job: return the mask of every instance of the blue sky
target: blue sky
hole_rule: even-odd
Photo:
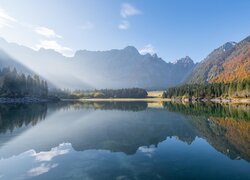
[[[131,44],[143,53],[149,52],[153,53],[155,52],[166,61],[173,61],[184,56],[188,55],[196,61],[200,61],[214,49],[228,41],[239,41],[250,34],[250,0],[244,0],[152,0],[76,0],[72,1],[66,0],[0,0],[0,36],[10,42],[15,42],[35,49],[44,48],[51,48],[66,55],[72,55],[77,49],[98,50],[120,49]]]

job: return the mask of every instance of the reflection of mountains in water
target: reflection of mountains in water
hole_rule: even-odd
[[[61,103],[59,112],[53,114],[53,118],[46,119],[42,124],[37,124],[37,130],[33,130],[32,134],[25,133],[26,137],[22,139],[22,137],[18,138],[19,142],[14,142],[18,145],[18,149],[12,147],[16,147],[14,143],[9,147],[5,147],[0,150],[1,156],[8,156],[11,154],[17,154],[34,148],[38,152],[48,150],[63,142],[70,142],[75,150],[80,151],[91,149],[106,149],[115,152],[123,152],[127,154],[134,154],[140,146],[145,146],[156,145],[168,137],[177,136],[181,140],[190,143],[194,140],[196,132],[194,128],[186,121],[184,117],[177,114],[169,112],[163,109],[147,109],[143,111],[134,112],[134,109],[130,109],[132,104],[126,103],[122,105],[122,103],[118,103],[121,110],[101,110],[96,108],[98,107],[107,109],[113,107],[116,103],[105,103],[104,107],[102,102],[98,106],[92,107],[92,104],[76,103],[70,103],[65,106]],[[140,102],[133,105],[137,110],[140,109],[145,108],[145,103]],[[49,111],[57,108],[56,103],[48,106]],[[25,142],[26,138],[30,139],[28,143]],[[137,108],[140,103],[142,107]],[[128,106],[128,109],[123,108]],[[46,132],[44,130],[46,126]],[[39,130],[41,132],[35,132]]]
[[[80,151],[88,149],[105,149],[110,150],[116,152],[123,152],[127,154],[134,154],[139,147],[143,146],[158,145],[158,143],[164,141],[167,137],[178,136],[179,139],[190,144],[195,138],[195,129],[182,117],[174,113],[170,113],[162,109],[148,109],[148,110],[136,113],[119,112],[113,116],[107,116],[111,112],[104,111],[104,113],[101,113],[104,123],[98,128],[94,131],[90,131],[80,138],[76,137],[70,139],[69,142],[71,142],[74,149]],[[111,119],[115,118],[114,121]],[[107,119],[110,118],[111,120]]]
[[[70,109],[80,109],[84,108],[93,109],[113,110],[136,111],[141,111],[147,108],[147,102],[132,102],[134,103],[128,102],[85,102],[84,103],[78,102],[57,102],[59,103],[44,104],[46,103],[36,104],[0,104],[0,133],[5,133],[8,131],[12,132],[15,128],[19,128],[30,125],[34,126],[40,121],[45,119],[47,114],[49,114],[61,109],[67,110]]]
[[[238,159],[242,158],[250,162],[250,123],[245,121],[240,120],[240,121],[234,119],[226,118],[217,118],[211,117],[210,119],[199,117],[201,118],[192,118],[194,117],[190,118],[191,122],[198,131],[200,136],[208,141],[214,148],[230,157],[232,159]]]
[[[206,104],[176,104],[168,103],[164,106],[170,111],[177,111],[185,114],[188,119],[193,126],[197,129],[198,133],[197,135],[207,140],[214,148],[233,159],[238,159],[242,158],[250,162],[250,105],[232,105],[210,104],[209,106]]]
[[[82,151],[89,149],[105,149],[117,152],[123,152],[127,154],[134,154],[140,146],[146,146],[155,145],[169,137],[176,136],[181,140],[189,144],[194,140],[196,136],[202,137],[208,141],[211,145],[219,151],[229,156],[230,158],[235,159],[240,157],[249,161],[250,157],[249,151],[250,147],[249,126],[249,121],[245,121],[244,118],[247,120],[249,116],[249,106],[222,106],[217,104],[205,105],[200,104],[194,105],[189,105],[166,103],[164,109],[155,109],[153,108],[147,109],[147,103],[143,102],[125,102],[93,102],[85,103],[81,102],[75,103],[67,103],[62,102],[48,105],[48,114],[62,109],[64,119],[43,121],[47,124],[45,133],[33,133],[29,144],[19,145],[20,149],[15,149],[15,154],[31,149],[38,151],[48,150],[63,142],[70,142],[75,150]],[[11,114],[13,119],[18,119],[24,123],[16,121],[9,127],[17,128],[19,124],[28,124],[24,119],[34,119],[34,125],[38,117],[45,117],[47,109],[43,112],[40,107],[33,106],[34,110],[30,109],[33,113],[27,113],[20,107],[13,112],[9,114],[6,118]],[[46,132],[54,132],[51,138],[46,138]],[[38,139],[43,139],[40,143]],[[1,149],[0,154],[4,154]],[[8,150],[9,149],[5,149],[5,154]],[[116,109],[115,112],[110,110]],[[24,115],[29,117],[23,118]],[[77,122],[77,126],[73,125]],[[99,110],[104,109],[104,111]]]
[[[105,101],[101,101],[97,102],[91,101],[87,101],[89,102],[80,102],[68,103],[69,106],[67,107],[82,108],[96,109],[107,110],[115,110],[130,111],[134,111],[134,112],[138,111],[142,111],[147,109],[148,104],[147,102],[139,101],[127,102],[123,102],[117,101],[119,102]],[[65,101],[63,104],[65,105]]]

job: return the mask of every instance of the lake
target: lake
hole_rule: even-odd
[[[8,180],[23,179],[75,179],[98,180],[136,180],[185,179],[250,179],[250,105],[224,105],[208,103],[186,104],[171,103],[123,102],[61,102],[52,104],[0,105],[0,179]]]

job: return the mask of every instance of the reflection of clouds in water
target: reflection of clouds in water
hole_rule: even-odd
[[[53,148],[49,151],[46,151],[37,153],[34,151],[35,152],[31,155],[33,156],[37,159],[35,160],[42,161],[51,161],[52,159],[53,158],[57,156],[62,155],[69,153],[69,152],[72,147],[70,143],[63,143],[61,144],[57,147]]]
[[[28,171],[28,175],[31,176],[36,176],[40,175],[44,173],[46,173],[51,169],[56,167],[57,166],[59,165],[57,164],[47,164],[43,163],[41,164],[37,167],[33,168],[32,169]]]
[[[16,179],[20,178],[22,179],[24,178],[24,174],[25,172],[25,176],[38,176],[45,173],[49,172],[51,169],[55,168],[60,164],[54,162],[48,163],[48,161],[52,161],[55,157],[62,155],[69,154],[72,149],[72,147],[70,143],[63,143],[58,146],[54,148],[53,148],[49,151],[38,152],[38,153],[34,150],[30,150],[22,153],[16,156],[14,156],[4,159],[0,159],[0,179]],[[10,171],[10,167],[12,167],[16,170],[14,172]]]
[[[139,151],[145,154],[146,156],[151,157],[153,156],[151,155],[155,152],[156,148],[156,147],[152,145],[152,146],[147,147],[145,146],[139,147],[138,150]]]
[[[69,152],[72,147],[70,143],[62,143],[57,147],[53,148],[49,151],[45,151],[37,153],[33,150],[31,156],[36,158],[35,159],[38,161],[50,161],[55,157],[61,155],[63,155],[69,153]],[[41,163],[40,165],[36,167],[29,170],[28,173],[29,176],[36,176],[40,175],[44,173],[46,173],[53,168],[57,167],[59,165],[57,164],[49,164]]]

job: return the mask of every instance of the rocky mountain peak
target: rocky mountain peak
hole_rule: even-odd
[[[138,50],[133,46],[128,46],[123,49],[126,53],[131,54],[139,54]]]
[[[237,43],[235,42],[228,42],[221,46],[221,49],[223,49],[223,51],[227,51],[232,49]]]
[[[175,61],[174,64],[194,64],[193,60],[188,56],[187,56],[185,57],[184,57]]]

